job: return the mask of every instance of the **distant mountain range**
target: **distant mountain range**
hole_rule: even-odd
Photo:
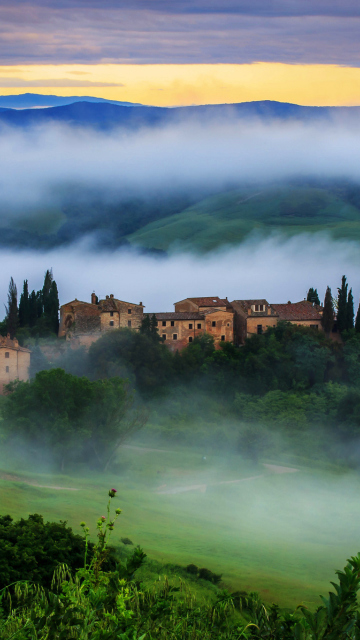
[[[11,109],[25,109],[54,107],[63,106],[79,102],[102,103],[106,103],[115,104],[121,106],[132,106],[130,107],[141,106],[136,103],[109,100],[97,97],[85,96],[68,96],[66,97],[54,95],[48,95],[29,93],[17,95],[0,96],[0,108]]]
[[[260,101],[234,104],[204,105],[172,108],[145,106],[128,103],[118,103],[95,98],[59,98],[55,96],[39,96],[47,100],[50,98],[58,101],[71,100],[73,102],[59,106],[51,106],[34,108],[35,102],[40,98],[33,94],[25,94],[21,96],[0,97],[0,124],[21,127],[37,126],[53,122],[65,123],[69,125],[87,127],[103,130],[107,130],[117,127],[124,127],[128,129],[137,129],[144,126],[158,126],[192,120],[201,122],[214,120],[221,122],[236,119],[258,119],[264,121],[274,120],[311,122],[336,119],[356,121],[360,121],[360,107],[310,107],[272,101]],[[15,108],[5,108],[7,98],[14,100]],[[26,100],[32,104],[32,108],[26,109],[20,106],[26,104]]]

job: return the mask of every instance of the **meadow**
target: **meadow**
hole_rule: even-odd
[[[112,544],[121,546],[120,538],[125,537],[142,546],[151,560],[185,566],[192,563],[223,575],[223,585],[232,590],[258,591],[266,603],[274,601],[283,607],[294,608],[301,602],[312,608],[319,604],[319,594],[327,592],[335,570],[344,566],[346,558],[359,552],[359,533],[360,516],[358,502],[360,479],[356,473],[295,458],[261,459],[258,464],[253,464],[237,455],[211,454],[196,448],[177,447],[153,449],[138,442],[121,448],[114,471],[108,474],[78,468],[64,474],[53,473],[48,463],[41,469],[16,458],[0,459],[0,514],[9,514],[16,518],[39,512],[47,521],[67,520],[76,533],[80,532],[80,521],[85,520],[94,536],[97,518],[104,514],[109,486],[118,489],[117,506],[124,509],[112,539]],[[169,571],[156,565],[152,576]]]

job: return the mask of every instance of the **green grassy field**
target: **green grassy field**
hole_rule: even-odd
[[[74,530],[80,532],[79,522],[84,519],[94,533],[97,518],[106,512],[107,490],[112,486],[118,490],[116,505],[124,510],[114,534],[113,543],[118,544],[121,537],[128,536],[136,544],[140,544],[151,558],[165,563],[170,562],[186,565],[192,562],[223,574],[224,584],[232,589],[256,590],[268,602],[275,601],[284,607],[294,607],[301,601],[312,607],[319,603],[318,594],[327,592],[335,570],[343,567],[347,558],[360,550],[359,528],[360,512],[358,497],[360,480],[356,475],[297,466],[298,472],[278,473],[261,463],[253,465],[235,456],[220,457],[212,455],[203,460],[201,451],[180,449],[172,452],[130,447],[121,450],[116,472],[108,475],[87,471],[65,475],[29,473],[23,465],[20,474],[9,460],[1,462],[0,481],[0,513],[17,517],[39,512],[48,520],[67,520]],[[261,462],[291,466],[286,462],[265,460]],[[187,491],[182,490],[195,485],[195,489]]]
[[[232,191],[207,198],[178,214],[167,217],[148,224],[126,238],[132,243],[148,249],[168,250],[172,249],[208,251],[225,244],[235,245],[240,243],[251,233],[257,232],[265,237],[273,233],[281,233],[287,235],[295,235],[302,233],[328,232],[335,238],[347,238],[360,241],[360,210],[339,197],[324,189],[305,187],[288,187],[262,188],[251,190]]]

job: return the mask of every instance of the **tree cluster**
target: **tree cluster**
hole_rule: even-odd
[[[3,335],[10,334],[11,338],[16,336],[21,339],[32,336],[45,337],[52,334],[57,335],[59,323],[58,319],[59,301],[57,285],[53,277],[52,270],[47,270],[44,277],[44,281],[42,289],[36,292],[33,290],[29,293],[28,280],[24,280],[19,302],[17,287],[12,277],[10,280],[8,294],[8,302],[6,306],[6,315],[4,321],[0,323],[0,331]]]
[[[3,427],[7,441],[12,444],[20,441],[28,445],[39,459],[44,455],[50,455],[62,470],[71,462],[83,461],[99,468],[106,469],[113,459],[121,443],[146,422],[146,414],[140,411],[131,411],[133,403],[133,394],[129,392],[126,380],[115,377],[107,379],[92,381],[85,377],[74,376],[61,369],[53,369],[39,372],[31,382],[12,382],[7,387],[8,393],[2,405]]]

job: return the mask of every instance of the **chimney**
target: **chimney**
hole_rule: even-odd
[[[113,299],[114,298],[114,294],[110,294],[110,299]]]
[[[109,295],[106,295],[106,300],[110,299],[109,298]]]
[[[91,304],[96,304],[96,296],[95,292],[92,292],[91,297]]]
[[[140,301],[139,306],[143,306],[142,303],[142,301]]]

